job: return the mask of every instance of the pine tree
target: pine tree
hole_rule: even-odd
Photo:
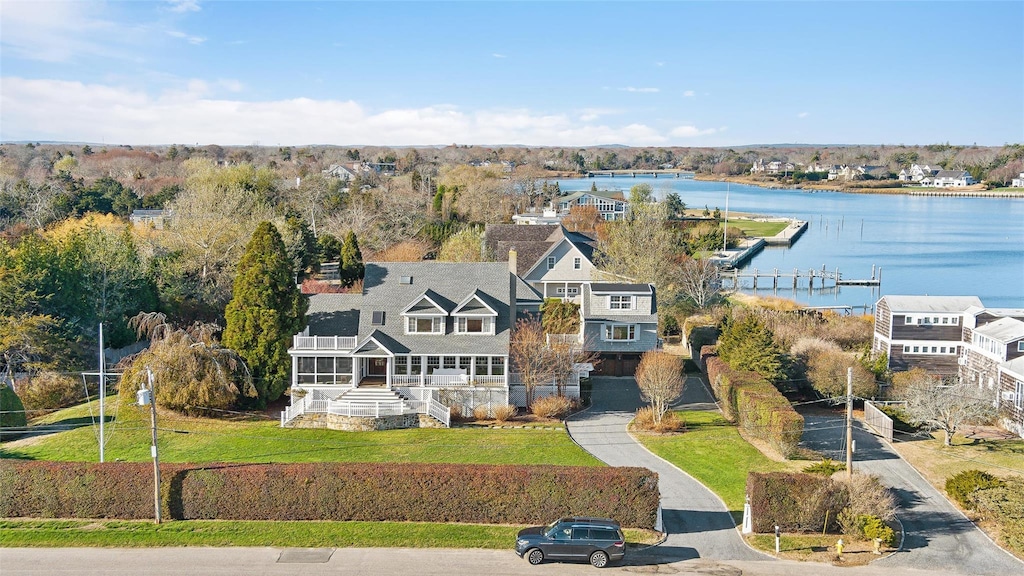
[[[363,278],[365,269],[362,258],[356,235],[353,231],[349,231],[346,235],[341,251],[340,258],[340,274],[343,285],[350,286]]]
[[[770,329],[751,314],[741,320],[732,320],[725,326],[719,339],[718,351],[720,358],[735,370],[747,370],[756,372],[773,383],[785,377],[781,351],[774,341],[774,336]]]
[[[223,339],[224,345],[236,351],[248,364],[257,388],[256,404],[261,407],[279,398],[289,384],[290,366],[291,361],[287,352],[291,337],[300,331],[304,325],[308,303],[295,285],[292,262],[279,233],[270,222],[262,222],[253,234],[239,263],[233,287],[233,296],[226,309],[226,326]]]

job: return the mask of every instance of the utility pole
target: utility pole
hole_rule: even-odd
[[[99,410],[100,414],[99,433],[99,462],[102,463],[105,461],[104,449],[105,451],[105,398],[106,394],[104,345],[103,330],[103,323],[99,323]]]
[[[853,453],[852,420],[853,407],[852,402],[853,396],[852,392],[853,372],[852,367],[848,367],[847,376],[847,403],[846,426],[846,472],[847,480],[852,479]]]
[[[154,376],[151,370],[147,367],[147,374],[149,389],[148,399],[151,410],[151,440],[152,438],[151,451],[154,468],[154,494],[155,520],[157,524],[161,524],[160,485],[160,474],[157,441],[156,414],[156,408],[154,382]]]
[[[727,191],[725,203],[725,217],[723,229],[723,252],[727,250],[727,237],[728,217],[729,207],[728,209],[729,197],[729,189],[730,185],[727,181]]]

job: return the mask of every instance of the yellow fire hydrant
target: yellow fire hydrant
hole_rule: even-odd
[[[842,538],[840,538],[837,543],[836,545],[836,549],[839,561],[843,558],[842,557],[844,545]]]

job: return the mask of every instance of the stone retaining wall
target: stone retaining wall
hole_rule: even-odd
[[[320,428],[344,431],[371,431],[413,428],[443,428],[444,425],[428,415],[422,414],[409,414],[374,417],[354,417],[323,413],[305,413],[290,423],[289,427],[298,428]]]

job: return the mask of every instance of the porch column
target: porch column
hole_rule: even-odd
[[[476,356],[470,356],[470,370],[469,375],[471,381],[475,382],[476,378]]]
[[[353,374],[352,383],[354,388],[359,386],[358,385],[361,378],[361,367],[362,359],[358,357],[353,357],[353,361],[352,366]]]
[[[392,380],[393,362],[393,358],[389,357],[386,360],[386,372],[385,376],[386,382],[386,387],[390,390],[392,387]]]
[[[568,292],[568,284],[567,280],[564,284],[563,301],[568,301],[570,297],[569,293]]]
[[[425,386],[425,377],[427,369],[426,360],[426,356],[420,356],[420,369],[421,371],[419,376],[420,378],[420,382],[419,384],[421,388]]]
[[[291,357],[292,362],[291,371],[291,386],[296,387],[298,383],[298,359],[295,355]]]

